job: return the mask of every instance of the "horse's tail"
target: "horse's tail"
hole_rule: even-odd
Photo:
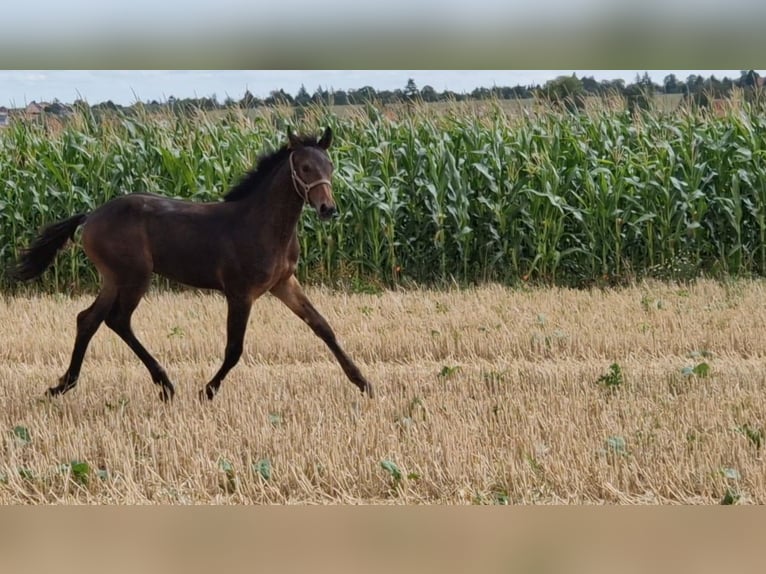
[[[67,241],[73,238],[75,231],[85,220],[87,215],[82,213],[52,224],[43,229],[28,248],[22,251],[20,258],[8,271],[8,276],[15,281],[25,281],[33,279],[39,276],[50,266],[59,250],[63,248]]]

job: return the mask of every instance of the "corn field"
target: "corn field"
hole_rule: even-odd
[[[63,122],[17,122],[0,133],[0,261],[5,269],[41,226],[78,212],[90,210],[117,195],[133,192],[150,192],[197,201],[216,201],[263,154],[285,142],[287,127],[310,133],[327,124],[333,128],[334,192],[341,216],[324,224],[306,209],[299,232],[302,250],[299,278],[324,285],[475,284],[487,281],[575,286],[648,277],[684,279],[701,276],[766,274],[766,119],[760,106],[732,100],[716,111],[683,108],[673,112],[643,111],[633,115],[608,101],[587,113],[565,113],[541,106],[514,114],[490,104],[482,113],[455,106],[437,113],[418,105],[394,115],[372,105],[356,115],[340,117],[327,108],[312,108],[297,118],[285,110],[258,117],[240,112],[185,115],[140,113],[98,117],[85,108]],[[82,290],[94,287],[98,278],[80,249],[63,252],[39,284],[46,289]]]

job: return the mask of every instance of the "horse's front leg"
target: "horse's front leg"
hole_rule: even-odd
[[[228,373],[237,363],[241,357],[247,324],[253,301],[252,297],[227,295],[227,338],[224,356],[223,364],[215,375],[207,384],[204,390],[200,392],[200,398],[212,399],[219,390],[221,383]]]
[[[271,289],[271,293],[279,299],[310,326],[317,336],[323,340],[334,354],[348,378],[364,393],[371,397],[373,396],[373,389],[354,362],[347,356],[338,343],[332,329],[324,318],[314,307],[303,291],[295,275],[291,276],[280,282]]]

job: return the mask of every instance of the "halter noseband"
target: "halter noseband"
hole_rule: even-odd
[[[291,152],[289,156],[289,163],[295,191],[307,204],[308,202],[308,195],[311,189],[319,185],[324,184],[331,186],[331,182],[327,179],[320,179],[308,184],[300,178],[294,167],[293,160],[293,152]],[[302,188],[303,193],[300,192]]]

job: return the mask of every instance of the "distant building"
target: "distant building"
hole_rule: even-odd
[[[7,127],[9,124],[9,111],[6,107],[0,106],[0,127]]]
[[[31,101],[24,109],[24,114],[29,118],[36,118],[43,114],[47,114],[57,116],[69,116],[73,115],[74,111],[72,107],[66,104],[63,104],[56,100],[52,103]]]
[[[44,103],[38,103],[33,101],[26,106],[25,111],[26,115],[31,116],[38,116],[43,113],[45,108],[48,104]]]

